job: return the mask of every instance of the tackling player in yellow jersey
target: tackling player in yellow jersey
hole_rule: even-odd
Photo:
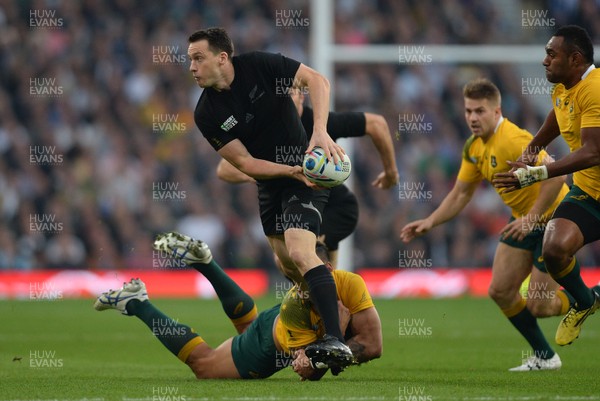
[[[568,345],[579,336],[582,323],[600,307],[600,294],[597,286],[590,290],[581,279],[579,266],[574,255],[585,245],[600,239],[600,73],[593,64],[593,44],[587,32],[579,26],[569,25],[558,29],[546,44],[546,56],[543,61],[548,81],[555,84],[552,94],[553,107],[542,126],[517,160],[508,164],[512,168],[509,172],[497,174],[493,184],[506,193],[558,176],[573,173],[573,185],[548,224],[543,244],[543,257],[547,269],[554,279],[568,291],[576,301],[562,320],[556,332],[556,342],[560,345]],[[564,137],[572,153],[555,162],[544,166],[531,167],[543,148],[560,135]]]
[[[309,358],[311,345],[318,344],[324,333],[324,327],[320,317],[315,311],[306,291],[294,286],[286,294],[281,304],[259,313],[253,301],[221,268],[213,259],[209,248],[205,243],[177,233],[160,234],[154,244],[155,249],[168,252],[203,274],[208,279],[215,290],[225,312],[237,330],[238,335],[228,339],[216,348],[210,347],[193,329],[166,316],[149,301],[145,285],[140,279],[133,279],[118,290],[106,292],[99,296],[94,305],[95,310],[117,309],[126,315],[135,316],[142,320],[165,347],[190,367],[198,379],[216,378],[243,379],[266,378],[290,365],[303,379],[318,380],[328,371],[321,366],[331,366],[325,354]],[[364,282],[360,276],[346,271],[332,271],[336,285],[340,320],[340,328],[348,345],[353,349],[354,363],[361,363],[380,357],[382,350],[382,335],[380,319]],[[328,270],[332,270],[327,248],[318,242],[316,252]],[[343,368],[332,367],[332,374],[338,374]],[[319,353],[324,350],[320,347],[314,347]]]
[[[544,225],[568,189],[562,176],[540,184],[535,185],[520,193],[499,193],[504,203],[512,209],[512,218],[502,230],[492,267],[492,279],[488,292],[507,318],[527,341],[534,351],[533,355],[511,371],[549,370],[561,368],[561,360],[547,342],[535,318],[563,314],[568,310],[570,303],[567,293],[559,291],[559,287],[546,272],[540,259]],[[465,143],[461,165],[455,185],[436,210],[426,218],[409,223],[401,230],[401,239],[406,242],[455,217],[468,203],[482,180],[491,181],[496,172],[504,171],[508,168],[507,160],[512,160],[521,153],[532,137],[530,133],[520,128],[501,115],[501,96],[497,87],[487,79],[479,79],[467,83],[463,89],[466,121],[472,133]],[[519,291],[521,284],[531,272],[531,277],[527,300],[523,298]],[[549,163],[551,159],[544,151],[538,159],[540,163]]]

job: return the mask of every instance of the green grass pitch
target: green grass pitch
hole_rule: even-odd
[[[376,300],[384,330],[384,350],[382,358],[361,366],[351,368],[336,378],[328,374],[319,382],[301,382],[289,368],[265,380],[251,381],[219,380],[197,381],[188,368],[162,347],[143,323],[133,317],[125,317],[114,311],[95,312],[92,308],[92,300],[20,301],[0,301],[0,400],[118,400],[122,401],[263,400],[410,400],[418,401],[457,400],[600,400],[600,316],[593,316],[586,323],[581,336],[573,345],[557,349],[563,361],[563,369],[551,372],[511,373],[507,369],[520,363],[529,353],[529,348],[489,299],[460,298],[445,300]],[[154,303],[171,317],[194,327],[210,345],[216,345],[233,334],[233,329],[217,301],[155,299]],[[542,329],[552,341],[559,318],[541,319]],[[262,310],[276,302],[273,296],[256,300]]]

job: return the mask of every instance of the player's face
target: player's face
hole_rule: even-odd
[[[189,44],[188,53],[190,61],[190,67],[189,69],[198,85],[203,88],[213,87],[223,78],[223,74],[221,68],[227,59],[227,55],[224,51],[216,54],[210,51],[208,41],[206,40],[200,40]]]
[[[466,121],[473,135],[486,139],[493,133],[500,115],[500,107],[487,99],[477,99],[465,98],[465,115]]]
[[[553,36],[549,41],[545,47],[546,53],[543,63],[547,80],[552,83],[564,83],[570,74],[571,64],[571,57],[564,51],[563,44],[564,38]]]

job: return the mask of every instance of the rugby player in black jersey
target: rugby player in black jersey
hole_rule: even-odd
[[[388,125],[383,116],[374,113],[352,112],[330,112],[327,124],[327,131],[334,140],[344,137],[354,137],[369,136],[377,150],[383,165],[383,170],[372,183],[375,188],[388,189],[397,184],[399,179],[392,139]],[[337,268],[337,252],[340,242],[354,231],[358,221],[358,205],[356,197],[345,184],[330,188],[329,200],[324,210],[321,231],[321,239],[328,248],[332,265]],[[313,113],[312,108],[304,106],[305,92],[296,88],[292,91],[291,96],[301,118],[302,123],[308,135],[312,134],[313,122]],[[217,176],[224,181],[235,183],[256,182],[252,178],[244,174],[222,158],[217,169]],[[294,272],[283,272],[287,277]]]
[[[326,131],[329,103],[329,84],[325,77],[301,63],[278,54],[253,52],[233,57],[233,45],[226,31],[219,27],[194,32],[189,38],[188,55],[190,59],[190,70],[197,84],[204,89],[194,113],[196,125],[215,150],[225,159],[241,171],[257,181],[260,213],[263,229],[271,247],[283,265],[290,269],[297,269],[308,285],[310,296],[323,320],[326,334],[318,347],[313,347],[314,356],[326,354],[334,367],[349,365],[353,359],[351,350],[345,345],[339,322],[335,283],[332,276],[315,252],[316,239],[319,233],[323,210],[329,195],[329,190],[314,191],[315,185],[309,182],[303,174],[301,164],[304,153],[316,146],[323,148],[327,157],[337,162],[343,155],[343,149],[333,141]],[[314,128],[310,144],[295,107],[287,92],[292,86],[308,87],[314,107]],[[276,162],[280,153],[286,153],[286,164]]]

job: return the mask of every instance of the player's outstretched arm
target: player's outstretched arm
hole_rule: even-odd
[[[504,192],[511,192],[519,189],[547,179],[564,175],[596,166],[600,164],[600,127],[581,128],[581,136],[582,146],[554,163],[537,167],[527,166],[519,162],[508,162],[513,168],[508,172],[496,174],[493,183],[497,188],[504,188]]]
[[[307,151],[308,152],[316,146],[323,148],[329,160],[333,159],[335,163],[342,159],[345,152],[340,145],[334,142],[327,132],[327,122],[329,113],[330,91],[330,85],[327,79],[316,71],[305,65],[301,64],[296,73],[294,81],[298,87],[308,87],[313,108],[313,114],[314,123],[312,136]]]
[[[365,133],[369,135],[380,156],[384,169],[372,183],[373,186],[382,189],[387,189],[397,184],[399,180],[399,176],[396,163],[394,146],[388,124],[384,117],[381,115],[370,113],[364,113],[366,122]]]
[[[216,173],[218,178],[226,182],[234,184],[243,183],[255,183],[256,181],[251,177],[243,173],[226,160],[225,159],[221,159],[217,167]]]
[[[479,183],[478,181],[470,182],[461,181],[457,179],[453,188],[444,199],[438,208],[425,219],[416,221],[409,223],[402,228],[400,236],[403,242],[407,243],[416,237],[425,234],[428,230],[453,218],[464,209],[471,199]]]

